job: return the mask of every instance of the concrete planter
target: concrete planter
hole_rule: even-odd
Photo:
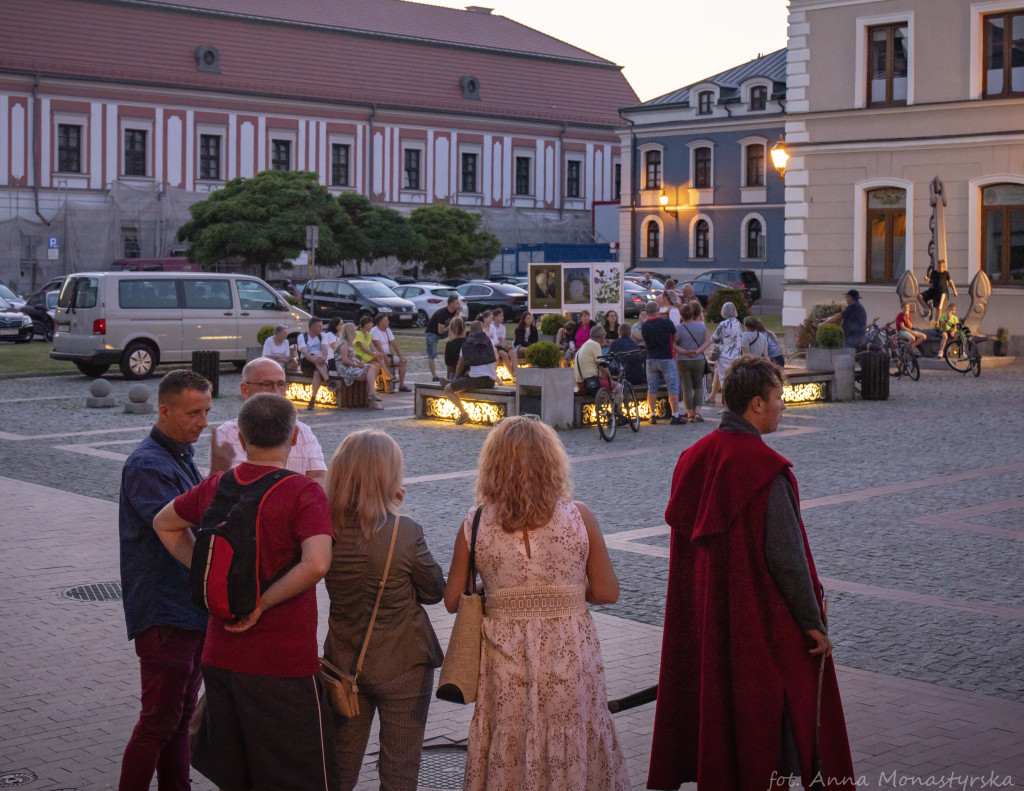
[[[552,368],[546,369],[530,367],[518,368],[516,380],[517,404],[524,395],[535,397],[539,392],[540,400],[540,417],[543,422],[556,428],[573,426],[573,401],[575,386],[573,370],[568,368]]]
[[[555,335],[542,334],[538,333],[538,342],[555,342]]]
[[[808,371],[833,371],[832,386],[832,400],[837,401],[853,400],[854,394],[854,350],[850,348],[834,349],[825,349],[814,347],[807,348],[806,367]]]

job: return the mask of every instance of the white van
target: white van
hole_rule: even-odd
[[[148,378],[157,364],[190,362],[193,351],[219,351],[221,360],[243,363],[247,347],[257,346],[257,333],[261,327],[285,324],[291,335],[306,331],[309,314],[289,304],[265,282],[253,276],[235,274],[168,272],[88,272],[69,275],[60,291],[55,318],[54,343],[50,358],[71,361],[87,376],[100,376],[116,363],[126,379]]]

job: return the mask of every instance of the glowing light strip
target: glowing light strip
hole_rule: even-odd
[[[472,423],[483,424],[492,424],[505,417],[507,413],[506,404],[463,399],[463,405]],[[447,420],[455,420],[461,415],[454,402],[445,397],[437,397],[425,396],[424,401],[424,415],[428,418]]]
[[[581,417],[581,426],[596,426],[594,401],[589,401],[582,404]],[[668,398],[663,396],[657,398],[655,408],[656,417],[663,418],[669,417],[671,413]],[[637,400],[637,408],[641,420],[648,420],[650,416],[650,408],[646,398]],[[628,417],[633,418],[633,411],[628,409]]]
[[[293,381],[289,382],[285,395],[290,400],[305,404],[310,401],[312,385]],[[329,390],[325,386],[321,386],[318,391],[317,396],[316,403],[325,406],[337,407],[337,398],[335,393]]]
[[[783,387],[782,401],[786,404],[800,404],[827,401],[828,397],[828,391],[826,382],[806,382],[808,383],[788,384]]]
[[[511,382],[513,379],[512,375],[509,369],[506,365],[502,364],[497,366],[496,371],[496,376],[502,383],[507,382]]]

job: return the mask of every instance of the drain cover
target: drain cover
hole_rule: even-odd
[[[0,774],[0,788],[7,788],[25,785],[37,780],[37,776],[30,772],[12,772],[8,773]]]
[[[119,601],[123,598],[120,581],[88,584],[73,587],[61,591],[60,595],[65,598],[78,601],[96,602]]]
[[[440,790],[459,789],[463,788],[463,778],[466,759],[466,749],[455,747],[426,748],[422,752],[418,781],[418,787],[422,789],[436,789]]]

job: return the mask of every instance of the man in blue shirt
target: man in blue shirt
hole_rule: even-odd
[[[851,289],[845,294],[847,305],[843,310],[822,321],[821,324],[828,323],[841,322],[841,327],[844,332],[845,340],[844,345],[848,348],[857,348],[866,344],[866,336],[867,316],[865,308],[861,305],[859,292],[855,289]]]
[[[667,390],[672,413],[670,424],[675,425],[686,424],[686,419],[680,417],[678,405],[679,395],[679,379],[673,356],[672,346],[676,328],[672,321],[659,315],[658,305],[653,301],[647,303],[646,308],[649,318],[641,326],[641,333],[647,349],[646,371],[648,386],[647,398],[650,410],[650,422],[653,426],[657,422],[656,413],[657,394],[664,383]]]
[[[147,791],[156,772],[161,791],[189,791],[189,724],[194,711],[201,679],[201,658],[208,613],[191,603],[187,569],[167,551],[153,529],[152,520],[164,505],[202,481],[202,476],[193,461],[193,444],[207,425],[206,417],[211,407],[211,383],[191,370],[174,370],[161,379],[158,390],[159,415],[155,427],[130,455],[122,470],[119,510],[121,579],[127,631],[140,660],[142,710],[123,757],[119,791]]]

